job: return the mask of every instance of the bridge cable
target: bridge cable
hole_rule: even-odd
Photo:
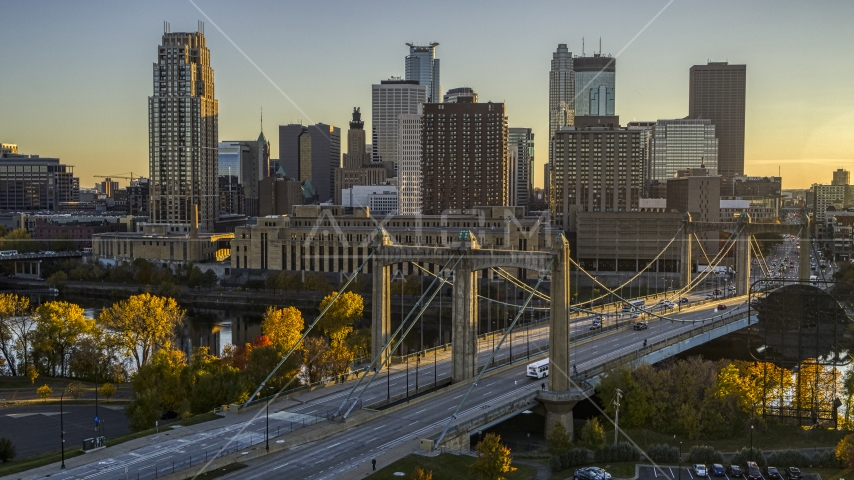
[[[361,384],[364,379],[376,365],[377,361],[382,357],[385,352],[393,352],[396,347],[389,349],[389,347],[397,336],[405,326],[413,312],[417,309],[419,305],[430,290],[436,284],[437,276],[428,287],[426,292],[422,294],[413,308],[401,324],[390,337],[382,350],[375,355],[371,363],[365,371],[364,375],[360,376],[358,381],[352,388],[342,403],[336,411],[333,417],[337,416],[346,403]],[[443,276],[446,275],[445,271],[450,263],[459,255],[457,261],[452,269],[456,267],[463,257],[459,252],[462,246],[450,256],[440,270]],[[385,360],[380,368],[375,370],[375,376],[385,365]],[[437,291],[443,287],[446,280],[441,279],[442,284]],[[381,306],[375,306],[372,308],[381,308]],[[365,389],[371,384],[369,382]],[[386,361],[390,356],[392,355],[388,355]]]
[[[494,360],[495,356],[500,349],[508,335],[511,333],[514,327],[523,313],[523,311],[534,296],[532,291],[528,296],[521,310],[519,310],[511,323],[507,328],[497,346],[492,352],[488,360],[470,386],[467,392],[448,421],[442,433],[435,444],[434,449],[438,448],[452,423],[457,417],[460,410],[467,400],[470,394],[490,365]],[[535,290],[538,289],[550,270],[555,260],[552,259],[540,276],[534,288]]]
[[[510,306],[518,308],[520,307],[520,305],[503,302],[478,294],[478,297],[484,300],[502,305]],[[415,262],[410,262],[414,267],[418,268],[427,274],[431,276],[438,277],[437,275],[422,267]],[[529,310],[546,310],[551,307],[530,307]],[[549,297],[540,297],[544,300],[549,301]],[[453,285],[453,282],[449,281],[445,281],[449,285]]]
[[[570,262],[578,268],[597,284],[623,302],[627,302],[627,300],[617,293],[606,286],[570,258]],[[721,250],[716,257],[716,267],[734,245],[734,241],[744,228],[743,226],[731,236],[727,241],[728,247],[725,251]],[[635,307],[648,315],[658,318],[683,323],[687,323],[690,321],[663,316],[642,307]],[[707,277],[710,272],[709,270],[701,277],[697,276],[695,285],[689,285],[682,289],[676,292],[676,295],[680,295],[684,292],[694,288]],[[699,320],[691,320],[690,323],[695,323],[698,321],[705,321],[704,318]],[[692,279],[691,283],[695,283]]]
[[[699,246],[701,251],[703,255],[706,260],[708,266],[711,266],[712,263],[707,254],[702,243],[699,238],[696,232],[695,233],[694,231],[693,236]]]
[[[354,271],[352,275],[340,290],[314,320],[295,343],[291,347],[289,351],[285,354],[276,366],[243,405],[244,408],[258,395],[267,383],[308,335],[314,327],[336,301],[346,290],[350,283],[357,277],[359,272],[367,265],[374,255],[373,251],[358,268]]]

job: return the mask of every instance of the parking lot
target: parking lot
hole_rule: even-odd
[[[684,465],[680,468],[676,466],[663,466],[655,467],[648,465],[638,465],[638,480],[698,480],[698,479],[690,465]],[[702,477],[706,480],[717,479],[724,480],[743,480],[743,478],[732,478],[727,475],[720,477]],[[803,471],[803,476],[804,480],[820,480],[815,476]]]

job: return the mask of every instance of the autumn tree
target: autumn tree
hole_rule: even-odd
[[[17,359],[14,353],[14,346],[13,339],[19,338],[17,337],[18,330],[17,325],[20,321],[17,317],[28,315],[29,307],[29,298],[8,293],[0,294],[0,352],[6,360],[6,364],[9,368],[12,376],[18,375],[17,363]],[[28,365],[25,359],[24,365]]]
[[[343,292],[333,304],[332,301],[338,292],[332,292],[322,300],[319,309],[322,311],[329,306],[329,308],[319,323],[319,327],[334,341],[343,341],[353,329],[353,325],[357,320],[361,319],[364,311],[364,300],[362,296],[358,294],[350,292]]]
[[[96,326],[94,320],[84,318],[83,309],[78,305],[62,301],[45,302],[37,308],[34,315],[35,325],[35,331],[33,337],[33,345],[35,352],[43,362],[46,370],[54,375],[66,376],[67,370],[67,355],[80,339],[94,332]]]
[[[266,311],[263,317],[261,325],[263,334],[269,339],[272,344],[288,350],[294,347],[301,335],[304,328],[304,322],[301,311],[294,307],[277,308],[270,306]]]
[[[45,384],[44,385],[40,387],[36,390],[39,397],[46,401],[52,394],[53,392],[52,388],[49,385]]]
[[[31,381],[33,385],[35,381],[38,378],[39,374],[37,370],[33,365],[29,365],[28,367],[27,365],[26,375]]]
[[[99,322],[115,335],[116,340],[126,355],[134,358],[137,369],[141,368],[149,359],[155,350],[168,347],[173,343],[177,328],[183,323],[185,311],[179,307],[175,299],[143,293],[116,303],[101,312]]]
[[[303,289],[308,290],[322,292],[327,292],[332,290],[332,284],[324,274],[319,272],[305,274],[305,279],[302,286]]]
[[[580,443],[585,447],[591,450],[598,450],[604,447],[606,443],[606,435],[603,427],[597,417],[592,418],[587,420],[581,431],[580,438]]]
[[[189,400],[190,413],[197,414],[207,412],[220,405],[235,403],[245,403],[248,399],[250,386],[247,378],[240,374],[239,370],[227,364],[221,359],[211,354],[207,346],[195,348],[189,363],[183,370],[181,374],[181,382],[185,389]]]
[[[115,395],[117,389],[112,383],[108,382],[102,385],[98,390],[99,395],[105,399],[109,399]]]
[[[67,385],[64,391],[64,395],[69,397],[73,399],[73,400],[77,400],[83,396],[85,392],[85,386],[82,382],[74,381]]]
[[[422,469],[418,466],[416,466],[411,477],[412,480],[432,480],[433,476],[431,471]]]
[[[477,457],[470,467],[473,473],[479,478],[485,480],[505,480],[504,474],[512,472],[517,469],[511,466],[512,458],[510,454],[510,449],[500,443],[500,436],[493,433],[489,433],[484,436],[482,441],[477,444],[475,448]]]

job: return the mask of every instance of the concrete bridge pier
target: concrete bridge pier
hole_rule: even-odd
[[[680,263],[680,288],[686,288],[690,285],[692,278],[692,269],[693,265],[692,254],[692,248],[693,244],[692,239],[693,234],[689,227],[691,221],[691,217],[690,213],[686,213],[686,218],[683,223],[683,227]]]
[[[477,375],[477,336],[478,314],[478,295],[477,272],[471,270],[469,259],[464,258],[454,272],[452,331],[452,366],[451,381],[454,383],[473,378]]]
[[[557,422],[561,422],[572,439],[573,432],[572,410],[576,403],[588,395],[570,378],[573,373],[570,348],[570,251],[568,242],[563,235],[559,235],[552,253],[554,260],[551,270],[551,289],[549,342],[549,364],[548,391],[539,391],[537,398],[546,411],[546,426],[545,433],[547,438]]]
[[[393,241],[383,229],[375,245],[374,256],[372,260],[372,346],[371,356],[376,358],[381,352],[385,353],[379,360],[378,366],[393,352],[383,351],[389,340],[391,333],[391,265],[384,265],[381,247],[391,245]]]
[[[15,276],[21,278],[28,278],[37,279],[41,277],[40,270],[40,266],[41,260],[30,260],[28,261],[15,261],[14,266]]]

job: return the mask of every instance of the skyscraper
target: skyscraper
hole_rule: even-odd
[[[340,128],[325,124],[320,123],[313,125],[305,126],[297,124],[279,125],[279,162],[288,178],[292,178],[301,182],[308,180],[316,191],[319,201],[323,202],[335,198],[334,189],[335,170],[341,166],[340,142]]]
[[[556,131],[562,127],[574,124],[575,106],[575,74],[573,68],[573,57],[566,44],[559,44],[553,55],[549,77],[549,135],[548,139],[550,143]],[[551,161],[551,153],[548,160]]]
[[[534,141],[534,134],[531,128],[509,128],[508,139],[508,152],[514,152],[516,160],[515,168],[509,172],[513,177],[512,185],[514,186],[509,205],[527,207],[533,194]]]
[[[426,215],[437,215],[448,209],[460,210],[480,206],[506,206],[508,181],[507,162],[507,139],[508,129],[504,103],[483,103],[428,103],[424,105],[422,120],[422,213]]]
[[[576,57],[573,63],[575,86],[575,116],[610,116],[615,115],[615,73],[616,59],[609,56],[602,56],[601,52],[590,57]]]
[[[202,23],[197,32],[171,33],[167,22],[158,52],[157,62],[153,64],[153,93],[148,102],[149,124],[149,150],[151,207],[150,218],[152,223],[168,224],[170,232],[190,232],[195,210],[198,206],[199,232],[213,232],[218,209],[217,158],[218,124],[218,103],[214,96],[214,72],[210,65],[210,53],[206,46]]]
[[[427,102],[428,86],[420,85],[414,80],[389,79],[381,81],[381,83],[372,85],[372,161],[377,162],[390,161],[397,167],[399,149],[397,144],[399,132],[398,117],[403,114],[414,114],[418,112],[418,106]]]
[[[422,206],[422,173],[421,169],[422,155],[422,107],[418,108],[418,113],[399,115],[399,138],[398,143],[399,147],[398,192],[398,211],[400,215],[416,215],[421,214]]]
[[[652,130],[649,155],[648,170],[646,177],[646,182],[655,181],[664,182],[673,177],[680,170],[703,167],[716,172],[718,167],[718,141],[715,137],[715,126],[707,119],[664,119],[657,121]]]
[[[334,205],[343,205],[342,190],[349,189],[354,186],[377,185],[384,183],[387,177],[387,172],[382,163],[373,163],[367,151],[365,141],[364,121],[361,120],[361,113],[359,108],[354,108],[347,135],[348,152],[343,155],[343,165],[335,169],[334,176]]]
[[[224,202],[229,205],[227,213],[243,213],[249,216],[259,216],[258,206],[259,192],[258,182],[269,176],[270,164],[270,145],[262,131],[257,140],[237,141],[227,141],[219,143],[219,173],[220,197],[227,196],[235,190],[234,181],[236,180],[241,188],[244,203],[238,211],[232,211],[234,202]],[[222,208],[223,202],[221,197],[220,204]]]
[[[573,232],[576,228],[575,220],[577,212],[625,212],[638,210],[643,178],[643,161],[645,150],[643,143],[644,130],[636,128],[621,128],[616,117],[606,117],[605,123],[580,123],[581,118],[586,122],[601,117],[578,117],[576,126],[564,127],[556,132],[552,145],[554,157],[550,165],[550,207],[555,223],[567,231]]]
[[[833,172],[833,177],[831,185],[850,185],[850,171],[840,168]]]
[[[410,47],[410,52],[405,60],[405,79],[415,81],[419,84],[427,87],[427,101],[431,103],[441,103],[442,95],[440,81],[440,63],[439,59],[435,58],[436,48],[439,44],[434,42],[426,46],[418,46],[411,43],[405,44]]]
[[[722,178],[722,188],[729,184],[727,179],[744,173],[745,94],[746,82],[746,65],[730,65],[726,62],[708,62],[708,65],[695,65],[690,68],[689,99],[689,117],[710,119],[715,126],[716,135],[719,140],[718,147],[718,171]]]

